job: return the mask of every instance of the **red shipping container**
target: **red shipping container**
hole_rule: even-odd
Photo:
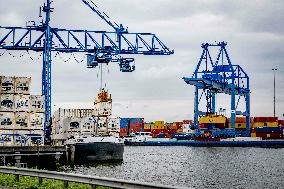
[[[278,121],[278,117],[254,117],[254,122],[277,122]]]
[[[164,133],[164,129],[155,129],[150,132],[153,134],[155,134]]]
[[[256,137],[268,138],[273,139],[278,139],[283,138],[283,134],[279,133],[256,133]]]
[[[177,130],[180,129],[182,129],[183,123],[184,122],[176,122]]]
[[[270,138],[273,139],[279,139],[283,138],[283,134],[279,133],[270,133]]]
[[[268,117],[267,120],[267,122],[278,122],[278,117]]]
[[[217,123],[216,126],[217,128],[221,129],[225,129],[225,124],[221,123]]]
[[[199,124],[199,128],[207,128],[207,125],[205,124]]]
[[[236,117],[235,123],[246,123],[246,117]],[[228,118],[228,122],[231,123],[232,121],[232,119],[230,118]]]
[[[169,134],[174,134],[178,131],[175,129],[168,129],[167,132]]]
[[[168,129],[171,130],[177,130],[177,125],[175,124],[173,124],[169,126]]]
[[[173,127],[173,123],[165,123],[164,126],[165,124],[165,129],[169,129]]]
[[[183,124],[192,124],[192,120],[183,120]]]
[[[128,136],[128,129],[126,128],[120,128],[120,135],[121,137],[126,136]]]
[[[278,124],[280,127],[284,127],[284,120],[278,120]]]
[[[130,132],[141,132],[143,128],[142,123],[130,123],[130,129],[129,127]]]

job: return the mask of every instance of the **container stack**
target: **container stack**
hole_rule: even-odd
[[[0,123],[1,141],[2,145],[22,145],[28,146],[32,145],[43,144],[44,140],[44,97],[40,95],[30,95],[31,77],[14,77],[0,76],[0,104],[1,102],[0,111]]]
[[[135,133],[140,132],[144,132],[144,118],[130,118],[130,132]]]
[[[278,117],[254,117],[253,126],[253,128],[266,127],[278,127]]]
[[[278,117],[254,117],[252,126],[251,131],[251,136],[254,137],[259,137],[271,139],[278,139],[283,138],[283,126],[282,128],[279,124]]]
[[[130,119],[131,118],[120,118],[120,137],[124,137],[129,135]]]
[[[155,137],[156,137],[160,134],[165,132],[165,125],[164,121],[156,121],[155,120],[154,125],[151,129],[152,136]]]
[[[109,118],[108,123],[108,131],[111,136],[119,137],[120,129],[120,118],[118,117],[114,118]]]
[[[119,136],[122,137],[129,136],[131,133],[144,132],[148,132],[148,129],[145,131],[144,122],[144,118],[120,118],[120,132]]]
[[[246,117],[236,117],[235,125],[235,129],[238,131],[245,131],[246,129]],[[228,118],[228,127],[230,128],[232,127],[232,123],[231,118]]]
[[[63,144],[68,138],[72,138],[76,135],[83,134],[94,133],[95,131],[96,125],[96,121],[94,117],[93,118],[94,113],[94,109],[64,109],[60,108],[56,111],[55,111],[52,117],[52,138],[55,142],[56,143]]]

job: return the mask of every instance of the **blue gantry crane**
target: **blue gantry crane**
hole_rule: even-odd
[[[199,118],[203,112],[199,111],[199,105],[203,95],[206,100],[206,114],[216,114],[216,94],[221,93],[227,94],[231,96],[231,115],[232,129],[235,130],[236,116],[241,114],[246,117],[246,129],[245,133],[237,133],[235,134],[249,136],[250,132],[250,95],[249,78],[245,71],[238,65],[233,65],[227,52],[226,47],[227,43],[223,42],[213,44],[205,43],[201,45],[203,51],[192,77],[183,77],[182,79],[188,84],[195,86],[194,111],[194,128],[198,130],[199,126],[198,122]],[[241,96],[245,101],[245,112],[237,111],[240,101]],[[217,48],[218,53],[216,60],[213,60],[210,49]],[[228,130],[230,137],[233,130]],[[225,130],[220,133],[226,134]],[[236,95],[239,98],[236,101]]]
[[[52,52],[63,53],[87,53],[87,68],[93,68],[101,64],[107,64],[110,62],[116,62],[119,64],[121,72],[131,72],[135,70],[135,66],[131,65],[135,58],[125,58],[121,55],[132,55],[136,54],[149,55],[170,55],[174,53],[172,49],[171,51],[155,34],[149,33],[131,33],[123,25],[112,22],[107,14],[99,10],[97,5],[91,0],[80,0],[86,5],[110,26],[115,30],[113,31],[80,30],[63,29],[51,27],[50,23],[51,19],[51,14],[54,10],[51,6],[53,1],[47,0],[40,9],[40,18],[42,13],[45,13],[45,17],[40,24],[33,23],[24,27],[6,27],[0,26],[0,49],[11,50],[20,50],[42,52],[43,56],[42,83],[42,93],[45,97],[45,132],[48,136],[48,126],[50,125],[51,109],[51,95],[52,89],[51,84]]]

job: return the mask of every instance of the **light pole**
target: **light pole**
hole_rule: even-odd
[[[277,68],[273,68],[272,71],[274,71],[274,118],[275,116],[275,85],[276,87],[275,80],[275,74],[278,69]]]

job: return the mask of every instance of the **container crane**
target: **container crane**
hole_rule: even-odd
[[[203,112],[199,111],[199,106],[202,96],[204,95],[206,99],[206,110],[205,114],[216,114],[216,94],[221,93],[227,94],[231,96],[231,116],[232,126],[233,132],[228,130],[226,131],[230,132],[230,135],[234,134],[236,119],[236,115],[241,114],[246,117],[246,129],[245,133],[237,133],[240,135],[244,135],[249,136],[250,132],[250,95],[249,78],[245,71],[238,65],[233,65],[227,52],[226,47],[227,43],[223,42],[213,44],[205,43],[201,45],[203,51],[192,77],[183,77],[182,79],[188,84],[195,86],[194,111],[194,128],[199,130],[199,125],[198,121],[199,117]],[[246,110],[243,112],[237,110],[241,97],[244,97]],[[210,51],[213,48],[219,48],[217,57],[215,61],[212,58]],[[225,135],[229,133],[223,132],[218,132]],[[239,97],[236,104],[236,96]],[[199,91],[202,91],[201,95]]]
[[[51,14],[54,10],[51,6],[53,1],[47,0],[40,9],[40,13],[45,13],[45,17],[38,26],[35,22],[25,27],[8,27],[0,26],[0,49],[9,50],[42,52],[43,56],[42,83],[42,93],[45,97],[45,135],[49,137],[50,133],[49,129],[51,114],[51,107],[52,83],[51,79],[52,57],[52,52],[63,53],[87,53],[87,66],[91,68],[95,67],[99,64],[113,62],[118,62],[121,72],[129,72],[134,71],[135,67],[129,65],[134,61],[134,58],[124,58],[120,56],[124,54],[131,55],[137,54],[148,55],[170,55],[174,53],[174,51],[169,49],[155,34],[149,33],[131,33],[121,24],[112,23],[109,18],[104,12],[100,12],[92,0],[80,0],[94,11],[97,15],[111,26],[115,30],[110,32],[106,31],[65,29],[50,27]]]

